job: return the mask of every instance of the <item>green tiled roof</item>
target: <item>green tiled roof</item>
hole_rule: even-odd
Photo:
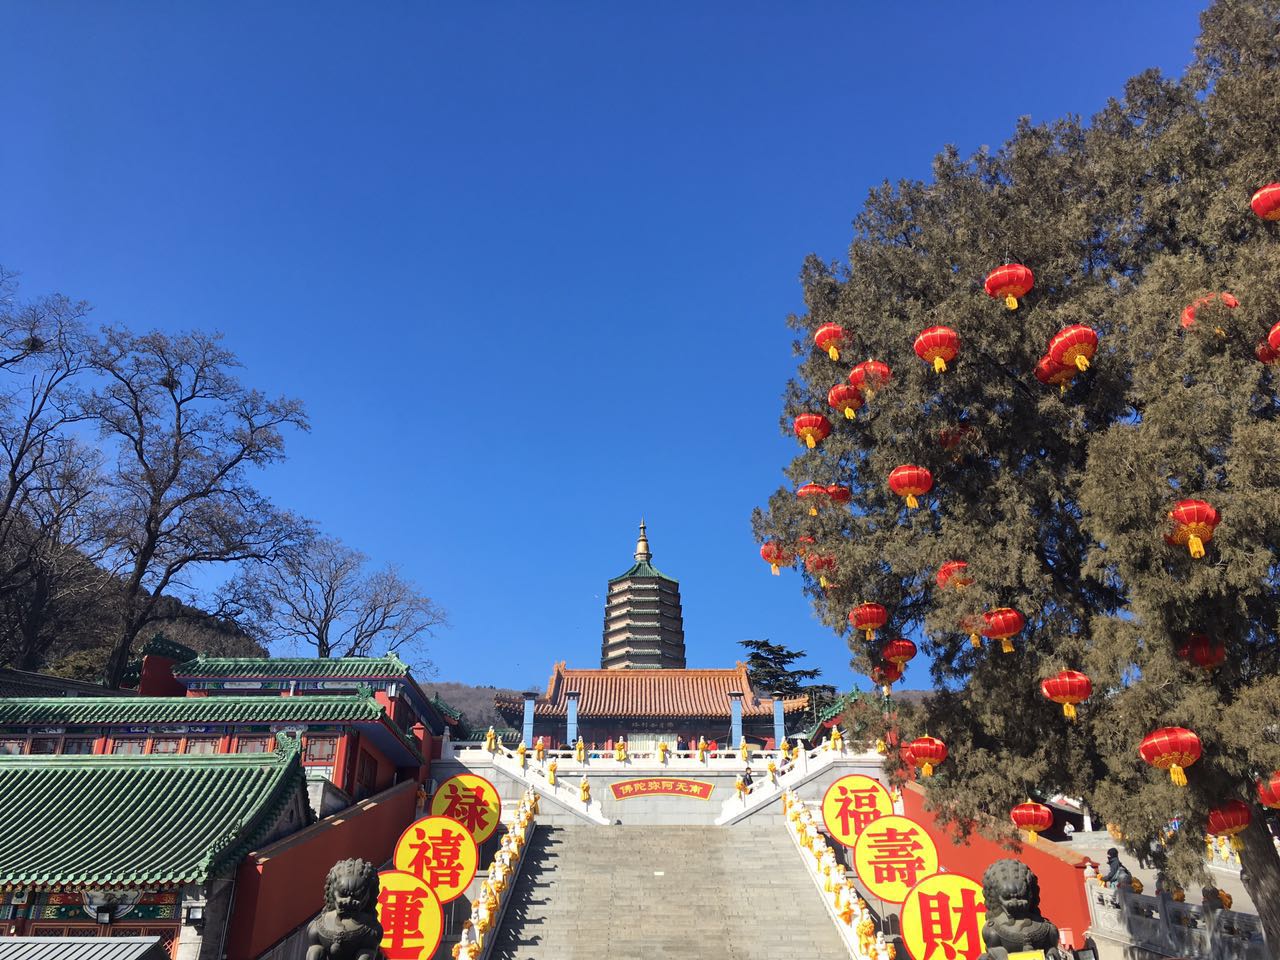
[[[207,724],[304,724],[380,723],[391,731],[416,758],[421,759],[417,747],[387,716],[381,705],[373,697],[341,695],[309,696],[107,697],[79,697],[0,699],[0,727],[39,726]]]
[[[855,690],[841,696],[826,705],[818,714],[817,720],[809,729],[805,736],[807,740],[812,740],[819,735],[824,724],[838,717],[851,705],[861,699],[860,691]]]
[[[660,572],[647,560],[636,561],[632,567],[622,574],[610,579],[609,584],[625,579],[634,578],[658,578],[673,583],[679,583],[675,579]]]
[[[382,657],[305,658],[209,658],[201,656],[175,666],[173,672],[177,679],[263,678],[397,678],[409,676],[409,666],[392,653]]]
[[[438,693],[434,693],[429,703],[433,706],[449,719],[457,722],[462,716],[462,712],[454,708],[441,698]]]
[[[129,686],[136,686],[140,680],[142,668],[142,657],[149,655],[156,655],[170,658],[178,663],[197,657],[197,651],[167,638],[161,633],[157,633],[142,646],[138,657],[128,664],[121,679],[122,684]]]
[[[273,753],[236,755],[34,756],[0,756],[0,840],[0,885],[32,887],[79,886],[169,885],[203,882],[211,876],[225,876],[264,839],[285,805],[306,787],[296,741],[286,741],[286,747]]]

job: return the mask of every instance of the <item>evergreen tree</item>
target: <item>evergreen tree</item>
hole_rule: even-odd
[[[921,641],[938,688],[918,723],[947,742],[951,757],[926,784],[944,818],[993,830],[1034,789],[1083,797],[1102,819],[1120,825],[1128,845],[1192,891],[1205,877],[1203,827],[1209,809],[1233,798],[1247,802],[1254,818],[1242,835],[1247,885],[1274,951],[1280,943],[1280,862],[1268,836],[1254,781],[1280,769],[1277,620],[1280,609],[1280,367],[1259,362],[1254,347],[1280,317],[1280,223],[1263,222],[1249,210],[1253,191],[1280,178],[1280,4],[1271,0],[1223,0],[1205,12],[1194,61],[1181,79],[1141,73],[1088,124],[1072,116],[1039,126],[1023,119],[1003,147],[964,158],[951,147],[936,157],[931,180],[878,187],[857,217],[847,266],[808,259],[801,274],[807,312],[791,321],[801,333],[799,373],[787,391],[783,429],[801,412],[824,413],[834,425],[831,436],[788,466],[789,481],[754,518],[758,537],[833,556],[827,589],[806,571],[805,585],[822,620],[849,639],[855,670],[875,667],[883,640],[905,632]],[[1059,390],[1032,375],[1049,339],[1072,323],[1090,325],[1102,338],[1092,365]],[[1204,748],[1182,789],[1138,758],[1142,737],[1165,725],[1195,730]],[[1165,541],[1173,504],[1186,497],[1209,501],[1223,518],[1202,560]],[[850,420],[828,407],[828,390],[868,357],[890,364],[893,378]],[[1040,692],[1039,681],[1066,668],[1091,676],[1094,694],[1073,723]],[[1016,311],[983,294],[983,276],[1007,261],[1031,266],[1036,284]],[[1008,606],[1027,616],[1010,654],[991,642],[972,648],[967,634],[984,611]],[[960,335],[960,354],[941,375],[912,353],[917,333],[938,324]],[[887,476],[900,463],[929,468],[935,487],[913,511],[888,489]],[[794,490],[808,481],[849,485],[853,501],[809,515]],[[851,608],[866,599],[888,607],[890,621],[871,645],[846,622]],[[1226,661],[1212,671],[1195,667],[1178,654],[1193,632],[1224,643]],[[814,346],[814,331],[826,322],[843,325],[846,341],[838,363]],[[966,560],[972,585],[939,589],[935,573],[947,560]],[[1185,330],[1178,320],[1186,304],[1228,290],[1240,306],[1208,299]],[[1175,816],[1183,826],[1164,839]]]
[[[822,674],[820,669],[801,670],[792,668],[791,664],[807,655],[804,651],[793,651],[780,644],[773,643],[766,639],[750,639],[738,642],[750,652],[746,664],[750,681],[757,692],[785,697],[794,697],[806,692],[804,682],[815,679]]]

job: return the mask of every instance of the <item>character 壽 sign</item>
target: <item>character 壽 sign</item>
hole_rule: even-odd
[[[479,860],[478,846],[474,838],[455,819],[442,816],[428,816],[420,819],[408,827],[401,835],[394,849],[393,860],[395,869],[413,874],[430,886],[442,904],[450,902],[462,894],[476,874]]]
[[[939,873],[924,878],[909,891],[900,911],[902,940],[913,960],[976,960],[986,949],[981,933],[986,910],[981,884],[963,874]]]
[[[387,960],[419,960],[424,957],[431,957],[441,942],[443,931],[443,915],[441,905],[435,894],[425,882],[412,874],[397,870],[385,870],[378,874],[380,889],[377,905],[378,920],[383,929],[381,949]]]
[[[887,790],[880,782],[868,776],[855,774],[842,777],[834,782],[827,791],[822,802],[823,821],[833,839],[847,847],[853,847],[859,833],[873,821],[893,813],[892,800]]]
[[[432,798],[429,812],[433,816],[447,817],[460,823],[472,836],[477,844],[481,844],[493,834],[499,822],[501,810],[501,800],[495,787],[486,779],[474,774],[460,774],[446,780]]]
[[[935,843],[923,826],[905,816],[889,815],[877,818],[859,834],[853,848],[853,859],[859,878],[872,895],[888,903],[902,904],[909,891],[923,878],[938,871],[939,859]]]

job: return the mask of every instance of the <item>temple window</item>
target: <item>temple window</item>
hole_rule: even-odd
[[[152,740],[151,754],[173,754],[178,753],[181,743],[180,738],[174,737],[157,737]]]
[[[51,755],[58,754],[59,738],[55,737],[36,737],[31,740],[30,749],[30,754],[35,755]]]
[[[89,755],[93,753],[95,740],[91,737],[67,737],[63,739],[61,753],[65,755]]]
[[[218,752],[218,739],[214,737],[187,737],[185,753],[190,754],[213,754]]]
[[[303,760],[305,764],[329,765],[333,763],[336,753],[337,738],[333,737],[306,736]]]
[[[26,743],[26,739],[10,738],[0,739],[0,755],[19,755],[25,752]]]
[[[117,738],[113,740],[111,753],[118,755],[134,755],[145,753],[146,740],[143,738]]]
[[[237,738],[236,750],[235,752],[244,754],[251,753],[261,753],[268,752],[270,738],[266,736],[241,736]]]

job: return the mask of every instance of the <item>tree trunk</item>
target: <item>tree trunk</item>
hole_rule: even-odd
[[[1245,875],[1245,885],[1261,920],[1270,954],[1275,960],[1280,960],[1280,858],[1259,809],[1254,805],[1252,822],[1240,835],[1243,841],[1241,860]]]

